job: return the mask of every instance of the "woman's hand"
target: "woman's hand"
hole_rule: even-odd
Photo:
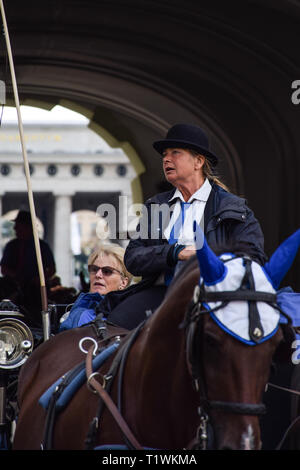
[[[178,256],[178,260],[187,260],[191,257],[195,255],[196,255],[196,250],[194,245],[190,245],[192,246],[187,246],[182,250],[179,252]]]

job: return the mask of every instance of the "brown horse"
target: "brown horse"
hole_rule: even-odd
[[[261,444],[259,416],[263,410],[261,400],[265,386],[268,381],[272,357],[283,337],[280,326],[272,337],[254,346],[250,346],[236,339],[221,328],[209,313],[199,313],[198,299],[193,297],[195,287],[199,281],[199,268],[196,260],[192,260],[174,279],[162,304],[152,316],[144,323],[127,353],[127,359],[123,366],[121,409],[123,418],[142,447],[156,449],[191,449],[195,440],[197,448],[205,447],[207,432],[209,449],[259,449]],[[20,411],[13,445],[14,449],[40,449],[43,440],[46,412],[38,402],[40,397],[56,380],[86,357],[79,347],[80,339],[88,336],[98,340],[93,324],[61,333],[44,343],[36,349],[21,370],[18,396]],[[54,421],[52,449],[84,449],[89,425],[97,414],[99,397],[88,388],[85,382]],[[109,410],[104,407],[95,440],[94,447],[124,444],[124,437]],[[111,397],[117,403],[118,389],[117,375],[112,384]],[[102,374],[106,373],[113,358],[109,358],[100,370]],[[108,326],[108,334],[120,333]],[[128,336],[121,340],[121,346]],[[209,427],[205,427],[208,418]]]

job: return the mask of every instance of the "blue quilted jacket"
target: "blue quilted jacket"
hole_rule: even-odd
[[[97,293],[81,293],[76,300],[71,309],[68,317],[65,321],[61,323],[59,330],[60,331],[66,330],[80,326],[93,320],[96,316],[95,309],[103,299],[104,297]]]

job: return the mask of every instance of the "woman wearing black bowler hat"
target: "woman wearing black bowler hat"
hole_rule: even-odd
[[[247,251],[255,261],[264,264],[266,260],[263,234],[258,222],[244,199],[230,193],[226,187],[213,173],[219,159],[209,149],[208,139],[204,131],[198,126],[187,124],[176,124],[168,132],[165,139],[153,143],[153,147],[162,157],[163,170],[167,181],[173,185],[174,189],[156,195],[146,201],[144,211],[136,232],[139,236],[130,240],[125,253],[124,261],[127,269],[135,276],[142,276],[144,284],[149,287],[138,294],[142,298],[146,293],[152,302],[151,309],[153,310],[161,303],[167,288],[173,277],[176,267],[195,254],[193,225],[195,220],[202,228],[209,246],[234,244],[247,245]],[[135,298],[128,299],[128,314],[135,304]],[[121,308],[116,318],[123,316]],[[125,305],[120,306],[123,310]]]

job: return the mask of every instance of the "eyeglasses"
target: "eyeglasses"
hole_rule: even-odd
[[[100,267],[96,265],[90,265],[89,264],[88,269],[89,274],[94,275],[100,270],[101,270],[103,276],[108,277],[110,277],[114,272],[118,273],[122,276],[124,276],[124,274],[118,270],[114,268],[108,266]]]

